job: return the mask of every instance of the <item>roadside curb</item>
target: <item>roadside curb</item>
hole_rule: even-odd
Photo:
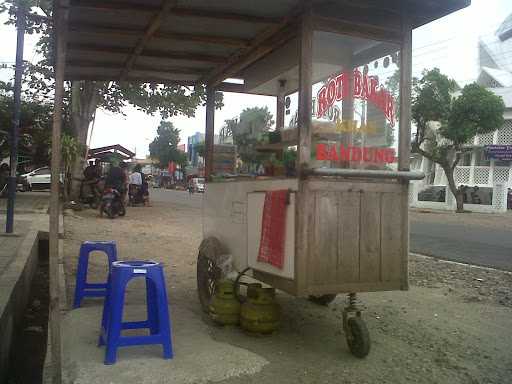
[[[423,254],[413,252],[409,252],[409,255],[425,259],[431,259],[437,262],[456,265],[472,268],[483,270],[491,271],[495,271],[507,274],[512,275],[511,271],[490,267],[473,264],[466,263],[449,260],[439,258],[439,257]]]

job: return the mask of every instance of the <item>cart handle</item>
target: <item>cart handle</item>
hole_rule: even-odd
[[[353,177],[364,177],[384,179],[392,179],[415,180],[422,180],[425,176],[424,172],[412,171],[395,171],[373,170],[350,169],[330,168],[312,168],[304,170],[304,173],[308,176],[328,176]]]

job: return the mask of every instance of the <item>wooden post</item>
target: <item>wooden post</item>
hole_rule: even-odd
[[[403,38],[401,46],[400,65],[400,110],[399,133],[399,153],[398,170],[404,171],[408,171],[410,167],[411,124],[411,89],[412,67],[412,26],[410,20],[404,15],[402,18],[402,24]]]
[[[402,37],[400,61],[400,107],[399,138],[399,150],[398,171],[409,171],[410,167],[411,122],[411,89],[412,67],[412,31],[411,18],[403,11],[402,18]],[[408,272],[409,250],[409,179],[402,181],[402,190],[401,209],[403,217],[402,222],[403,249],[402,260],[402,275],[401,289],[405,290],[408,289]]]
[[[215,104],[215,89],[211,87],[207,87],[206,114],[206,120],[205,143],[205,180],[210,181],[211,176],[213,171],[213,162],[214,140],[214,126]]]
[[[54,384],[61,384],[61,350],[59,282],[59,205],[61,162],[61,134],[65,61],[66,35],[66,21],[67,11],[62,9],[59,1],[54,1],[54,36],[56,45],[55,70],[55,88],[53,122],[52,132],[51,181],[49,241],[49,278],[50,294],[49,317],[51,336],[52,374]]]
[[[296,197],[296,204],[297,208],[295,213],[296,231],[295,258],[295,268],[296,290],[299,296],[307,295],[308,276],[307,272],[309,249],[309,230],[312,219],[311,199],[313,195],[309,192],[306,177],[306,172],[309,167],[311,156],[312,98],[313,45],[313,29],[311,11],[311,2],[306,2],[304,12],[300,22],[300,32],[299,37],[300,41],[299,64],[299,80],[298,127],[298,162],[299,192]]]
[[[285,84],[286,80],[279,80],[279,88],[277,97],[276,102],[276,130],[279,131],[284,129],[285,119]]]
[[[299,178],[305,169],[309,167],[311,156],[312,96],[313,44],[313,27],[310,9],[302,17],[300,27],[299,80],[299,92],[298,115],[298,128],[299,146],[298,150]]]

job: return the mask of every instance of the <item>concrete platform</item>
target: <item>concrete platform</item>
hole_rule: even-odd
[[[170,360],[163,360],[161,346],[145,346],[123,347],[119,349],[116,364],[107,366],[103,364],[105,348],[97,346],[101,316],[101,306],[90,306],[71,311],[65,316],[62,323],[63,357],[63,383],[68,384],[131,384],[170,383],[175,384],[210,383],[244,375],[251,375],[257,373],[268,363],[266,359],[247,350],[225,343],[214,341],[208,333],[208,327],[196,314],[182,308],[170,307],[173,329],[174,358]],[[143,320],[145,316],[145,306],[133,305],[125,308],[125,318]]]

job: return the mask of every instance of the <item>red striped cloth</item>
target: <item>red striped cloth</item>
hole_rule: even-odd
[[[262,225],[260,244],[258,257],[258,261],[270,264],[278,268],[282,269],[284,265],[284,252],[286,228],[286,210],[288,202],[288,190],[278,190],[276,191],[267,191],[265,197],[263,212]]]

